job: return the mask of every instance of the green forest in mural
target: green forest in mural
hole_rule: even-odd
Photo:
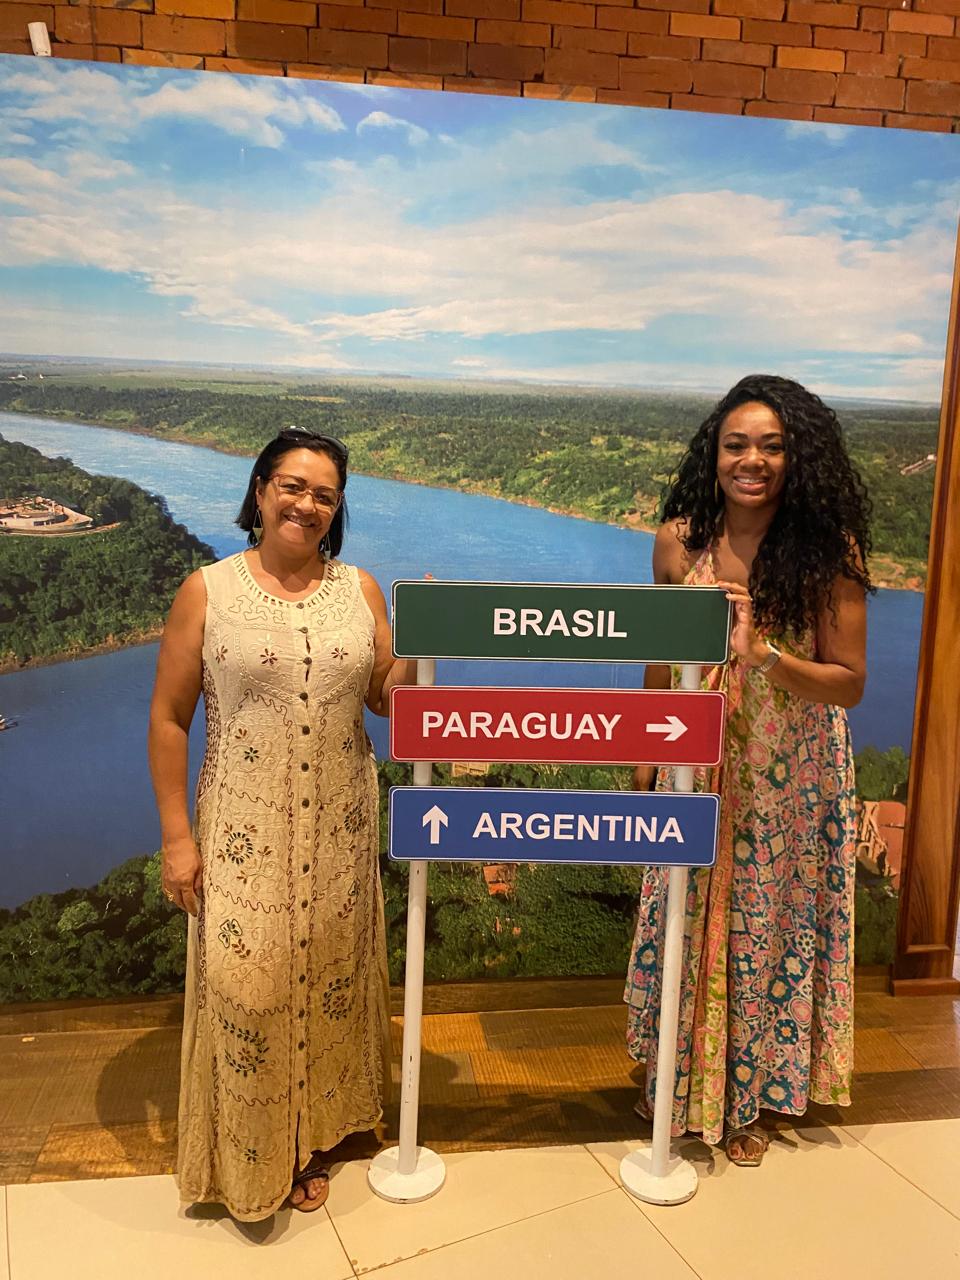
[[[0,409],[88,422],[249,454],[289,422],[338,434],[348,442],[354,471],[486,493],[633,526],[654,524],[664,483],[711,400],[692,394],[476,388],[445,384],[331,383],[261,375],[76,373],[59,376],[52,368],[42,383],[0,383]],[[214,553],[169,516],[164,500],[124,480],[89,475],[70,463],[0,439],[0,499],[40,492],[93,518],[95,531],[58,536],[0,536],[0,664],[83,652],[103,643],[139,639],[159,626],[180,581]],[[623,973],[642,872],[635,868],[516,866],[495,893],[478,865],[433,865],[430,874],[426,963],[428,980]],[[159,993],[183,989],[185,917],[171,910],[160,892],[158,855],[140,854],[113,868],[94,886],[35,896],[14,909],[0,909],[0,1002]],[[840,410],[845,432],[875,504],[875,577],[892,585],[920,587],[924,578],[933,472],[925,459],[936,449],[937,419],[932,407],[850,405]],[[857,866],[856,953],[859,964],[885,964],[891,957],[897,898],[891,879]],[[457,783],[477,786],[627,787],[628,770],[503,765]],[[856,758],[861,800],[905,799],[908,760],[903,751],[866,748]],[[406,868],[381,857],[392,981],[402,981],[406,906]],[[379,764],[382,804],[389,786],[410,782],[409,765]],[[449,768],[439,766],[437,781],[449,780]]]
[[[32,447],[0,438],[0,499],[10,501],[29,495],[42,495],[92,518],[93,528],[70,533],[0,534],[0,668],[35,658],[79,652],[106,642],[121,643],[142,637],[160,624],[178,586],[190,572],[214,558],[213,551],[170,517],[164,500],[120,478],[90,475],[61,458],[48,459]]]
[[[687,441],[713,405],[713,398],[692,393],[472,387],[448,383],[322,382],[265,377],[259,382],[223,374],[179,376],[57,373],[54,367],[41,383],[0,383],[0,409],[138,431],[242,454],[254,454],[281,428],[293,423],[339,436],[350,446],[352,470],[366,474],[479,492],[610,522],[649,526],[656,523],[663,488]],[[838,410],[850,450],[873,500],[874,575],[881,584],[921,587],[925,579],[934,471],[922,461],[937,448],[938,415],[934,406],[842,404]]]
[[[516,865],[507,894],[491,894],[481,867],[470,864],[431,864],[429,876],[425,977],[430,981],[491,977],[620,974],[625,972],[642,869],[627,867],[564,867]],[[184,988],[185,915],[171,908],[161,893],[159,854],[130,858],[91,888],[37,895],[13,911],[0,909],[0,1003],[174,992]],[[389,787],[412,782],[412,766],[383,762],[378,766],[381,804],[381,871],[385,901],[391,982],[403,982],[407,868],[386,858],[386,801]],[[858,964],[882,964],[891,960],[897,898],[888,878],[870,875],[858,867],[856,906],[856,951]],[[457,785],[500,786],[545,786],[574,789],[627,788],[629,771],[582,767],[498,765],[481,777],[457,777]],[[867,788],[860,798],[884,798],[903,792],[908,758],[898,748],[857,758]],[[450,781],[449,766],[436,767],[435,781]]]

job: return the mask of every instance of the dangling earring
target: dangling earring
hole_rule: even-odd
[[[715,479],[715,484],[714,488],[715,504],[718,508],[722,508],[724,504],[723,494],[718,479]]]
[[[261,512],[258,506],[256,512],[252,526],[251,532],[254,539],[254,545],[259,545],[263,535],[263,525]]]
[[[319,544],[319,553],[326,559],[330,558],[331,547],[329,533],[329,532],[324,535]]]

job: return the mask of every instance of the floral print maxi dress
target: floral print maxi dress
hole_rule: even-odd
[[[190,921],[180,1103],[178,1176],[183,1201],[224,1203],[236,1219],[253,1221],[269,1216],[288,1195],[295,1163],[303,1167],[314,1150],[327,1150],[348,1133],[373,1127],[381,1113],[388,1025],[385,937],[378,869],[378,792],[375,763],[363,727],[363,703],[373,664],[374,622],[354,567],[330,560],[320,588],[300,603],[277,599],[258,588],[241,554],[203,569],[207,597],[202,659],[208,746],[197,789],[196,832],[204,868],[200,917]]]
[[[855,802],[853,764],[846,715],[841,707],[812,703],[779,688],[734,657],[726,667],[710,670],[703,686],[728,694],[725,754],[720,771],[697,771],[697,789],[720,790],[721,826],[716,866],[689,875],[672,1132],[700,1132],[706,1142],[719,1143],[724,1131],[754,1122],[761,1107],[790,1115],[803,1114],[809,1101],[847,1106],[853,1063],[853,911],[855,872]],[[643,878],[638,922],[625,995],[629,1008],[627,1040],[630,1055],[646,1064],[646,1106],[653,1111],[668,873],[651,867]],[[684,581],[705,586],[715,581],[711,554],[704,552]],[[779,642],[779,647],[812,659],[812,638],[801,643]],[[660,770],[658,788],[672,788],[672,770]]]

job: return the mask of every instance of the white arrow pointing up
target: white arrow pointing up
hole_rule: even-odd
[[[440,843],[440,826],[448,827],[448,816],[436,804],[423,815],[422,826],[430,828],[430,844],[435,845]]]
[[[688,726],[674,715],[668,714],[666,723],[648,723],[646,727],[647,733],[661,733],[665,735],[665,742],[675,741],[687,731]]]

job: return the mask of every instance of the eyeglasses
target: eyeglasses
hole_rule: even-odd
[[[297,425],[291,425],[278,431],[277,439],[297,442],[306,437],[328,447],[338,455],[345,464],[349,460],[349,448],[338,438]]]
[[[269,477],[279,495],[295,502],[300,500],[309,493],[316,508],[324,512],[335,512],[339,506],[342,498],[342,491],[323,486],[319,486],[311,489],[302,479],[282,473],[277,473]]]

